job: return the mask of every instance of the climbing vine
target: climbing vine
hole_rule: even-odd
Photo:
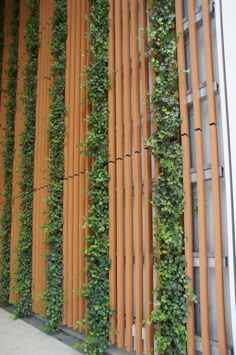
[[[51,100],[51,113],[49,119],[49,167],[50,181],[48,190],[49,194],[47,203],[48,207],[48,222],[46,228],[48,235],[47,239],[49,248],[47,255],[48,267],[46,273],[46,289],[44,295],[46,306],[46,315],[47,319],[45,327],[45,331],[52,332],[56,330],[61,323],[63,312],[63,257],[62,253],[63,235],[63,189],[64,167],[64,142],[65,124],[64,119],[66,111],[65,106],[65,76],[66,54],[67,22],[67,0],[55,0],[54,14],[52,18],[52,35],[51,52],[53,59],[51,74],[53,81],[52,87],[50,92]]]
[[[6,110],[6,117],[5,136],[3,156],[3,163],[4,185],[3,196],[6,200],[3,206],[0,224],[1,253],[0,262],[0,304],[4,305],[8,304],[10,288],[10,251],[11,229],[12,205],[11,196],[12,198],[12,183],[13,169],[14,147],[14,131],[15,123],[16,101],[17,76],[18,66],[18,42],[19,20],[19,0],[14,0],[12,6],[11,33],[11,43],[9,47],[9,51],[8,68],[6,72],[7,82],[5,93],[7,97]]]
[[[151,320],[157,327],[156,337],[159,354],[186,354],[186,342],[187,338],[186,325],[187,314],[186,303],[188,284],[188,279],[185,272],[184,239],[182,223],[184,200],[182,181],[182,151],[179,136],[181,122],[179,109],[178,88],[178,75],[176,51],[175,13],[174,0],[159,0],[152,3],[151,15],[150,46],[152,67],[155,74],[151,99],[152,106],[155,113],[154,119],[158,128],[151,136],[147,142],[152,154],[159,164],[159,174],[152,203],[156,213],[155,223],[156,227],[156,239],[159,248],[155,250],[155,258],[159,279],[159,285],[154,291],[156,298],[156,307],[152,313]]]
[[[20,232],[17,249],[17,256],[18,262],[16,276],[18,300],[16,304],[15,317],[30,316],[32,309],[32,298],[31,294],[32,282],[32,225],[33,207],[34,153],[35,131],[36,101],[37,72],[38,62],[39,32],[39,0],[28,0],[27,2],[30,12],[30,16],[27,22],[25,30],[25,42],[28,58],[24,72],[25,77],[24,84],[24,130],[22,133],[20,144],[21,154],[21,179],[20,183],[21,195],[20,216],[19,214],[20,228]]]
[[[104,354],[105,350],[109,347],[109,337],[110,319],[112,315],[109,298],[109,270],[110,266],[109,253],[109,229],[108,190],[109,176],[107,167],[108,155],[108,94],[109,86],[108,63],[108,45],[109,23],[108,17],[109,7],[109,0],[90,0],[89,29],[89,34],[91,63],[87,71],[87,80],[88,98],[91,105],[91,111],[88,118],[88,132],[85,146],[88,155],[92,160],[92,166],[89,175],[90,184],[89,195],[90,204],[87,223],[90,229],[90,233],[87,237],[87,248],[85,252],[87,263],[87,271],[88,281],[85,293],[88,311],[87,318],[87,323],[89,331],[87,338],[83,346],[83,350],[88,354]]]

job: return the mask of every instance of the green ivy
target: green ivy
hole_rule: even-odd
[[[89,198],[90,203],[89,207],[87,223],[90,229],[90,234],[86,237],[87,245],[85,252],[87,263],[87,271],[88,281],[85,293],[88,312],[87,316],[88,334],[87,338],[83,345],[83,350],[88,354],[103,354],[110,344],[109,337],[110,319],[112,315],[109,298],[109,270],[110,266],[109,251],[109,206],[108,202],[109,198],[108,190],[109,176],[107,167],[107,163],[109,154],[108,149],[108,92],[110,84],[108,70],[108,46],[109,24],[108,16],[109,10],[109,0],[90,0],[89,29],[90,52],[91,60],[89,68],[87,70],[87,80],[88,98],[91,105],[91,111],[88,117],[88,132],[85,146],[87,154],[92,160],[92,166],[88,176],[90,181]]]
[[[4,185],[3,196],[6,200],[3,206],[0,224],[1,255],[0,260],[0,305],[8,305],[10,288],[10,253],[11,231],[12,207],[12,203],[11,199],[12,195],[13,157],[14,159],[14,131],[15,123],[16,101],[17,76],[18,66],[18,42],[19,20],[19,0],[14,0],[12,6],[11,33],[11,43],[9,47],[9,51],[8,68],[6,72],[7,80],[6,90],[5,92],[7,96],[6,111],[6,119],[5,136],[3,158],[3,163]]]
[[[3,51],[4,32],[4,9],[5,3],[4,1],[0,1],[0,91],[1,89],[1,85],[2,69]]]
[[[35,132],[36,102],[37,75],[38,61],[39,35],[39,0],[28,0],[27,3],[30,11],[30,15],[25,28],[25,42],[28,58],[25,68],[24,73],[25,78],[24,83],[24,130],[22,133],[20,144],[21,154],[21,171],[22,177],[20,183],[21,195],[20,216],[19,214],[20,228],[20,233],[18,241],[17,252],[18,265],[16,274],[17,292],[19,299],[16,304],[15,317],[29,316],[32,311],[32,297],[31,293],[32,283],[32,230],[33,208],[33,194],[34,172],[34,154]]]
[[[65,124],[64,119],[66,111],[65,106],[65,77],[66,55],[67,23],[67,0],[55,0],[54,14],[52,18],[52,35],[51,52],[53,60],[51,75],[53,80],[52,88],[50,92],[51,100],[51,113],[49,119],[49,169],[50,179],[48,191],[49,195],[47,202],[48,208],[48,222],[46,226],[46,230],[48,234],[48,244],[49,248],[47,256],[48,267],[46,273],[46,289],[44,295],[46,306],[46,315],[47,319],[45,327],[45,332],[52,332],[56,330],[61,323],[63,314],[63,256],[62,252],[63,240],[63,189],[64,167],[64,144]]]
[[[157,327],[156,337],[159,354],[186,354],[186,343],[187,339],[186,322],[188,315],[186,304],[188,285],[188,280],[185,270],[186,265],[184,253],[184,237],[182,223],[184,199],[182,180],[182,151],[179,136],[181,121],[179,109],[178,88],[178,74],[176,52],[177,39],[175,29],[175,8],[173,0],[157,0],[152,3],[151,16],[150,44],[151,48],[150,54],[152,65],[155,75],[151,100],[154,113],[154,119],[158,128],[151,136],[147,142],[152,154],[159,164],[159,174],[152,203],[156,213],[155,223],[156,227],[156,239],[159,248],[155,250],[155,258],[159,279],[159,285],[154,291],[156,298],[156,307],[151,316],[151,320]]]

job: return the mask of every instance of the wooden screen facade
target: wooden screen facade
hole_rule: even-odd
[[[154,129],[149,108],[152,74],[146,55],[147,39],[143,29],[149,26],[148,0],[110,0],[109,67],[111,86],[109,93],[109,194],[110,256],[111,261],[110,278],[110,294],[111,306],[117,311],[111,322],[111,328],[118,331],[110,336],[111,342],[119,348],[124,348],[129,352],[134,350],[136,354],[150,353],[155,346],[153,326],[145,324],[153,308],[153,289],[157,283],[157,276],[152,258],[153,240],[153,213],[151,203],[153,182],[158,173],[158,164],[154,164],[144,143]],[[184,226],[187,239],[185,246],[187,273],[191,279],[190,287],[197,294],[198,304],[189,308],[190,316],[187,323],[188,335],[188,354],[227,354],[232,334],[227,294],[228,281],[226,260],[227,248],[222,220],[224,216],[224,196],[223,156],[219,147],[221,126],[219,90],[217,83],[217,68],[214,15],[214,3],[207,0],[197,1],[192,0],[184,1],[176,0],[176,28],[178,40],[179,90],[181,116],[183,120],[181,131],[183,151],[183,182],[185,193]],[[66,126],[64,152],[65,157],[63,246],[64,266],[64,309],[63,324],[76,330],[76,322],[84,317],[86,310],[86,302],[79,294],[81,283],[86,282],[86,261],[82,250],[85,245],[85,237],[88,232],[83,226],[89,203],[85,190],[89,188],[89,182],[87,178],[90,162],[81,152],[79,144],[85,141],[87,126],[86,117],[89,111],[86,89],[82,87],[84,69],[89,63],[86,33],[88,28],[86,17],[89,11],[89,0],[70,0],[68,4],[68,25],[65,102],[67,111],[65,118]],[[44,225],[48,218],[43,212],[46,208],[48,171],[47,166],[48,150],[48,116],[50,112],[50,73],[52,62],[49,45],[51,38],[50,19],[53,13],[53,0],[40,0],[40,44],[38,58],[37,101],[34,176],[32,275],[33,311],[38,314],[44,313],[42,294],[45,288],[46,252]],[[15,151],[13,181],[13,198],[19,194],[20,134],[24,126],[22,110],[23,67],[26,59],[26,51],[24,47],[24,28],[28,13],[25,0],[20,0],[20,18],[17,99],[15,126]],[[10,303],[16,300],[13,277],[17,264],[15,251],[19,231],[18,216],[20,209],[20,198],[14,198],[12,204],[11,255],[11,287]],[[10,42],[9,23],[11,16],[11,0],[5,0],[5,11],[3,64],[1,88],[5,88],[8,57],[8,46]],[[6,95],[1,90],[0,123],[0,138],[4,143],[5,110]],[[4,204],[3,191],[3,158],[0,154],[0,204]],[[0,144],[0,151],[4,151],[4,146]]]
[[[188,346],[188,353],[219,354],[231,353],[232,347],[226,345],[232,343],[232,333],[230,315],[230,306],[228,282],[229,272],[227,265],[227,231],[223,223],[226,211],[225,198],[224,160],[222,134],[221,103],[219,81],[219,72],[217,54],[215,7],[214,1],[196,1],[192,0],[180,2],[176,0],[176,30],[179,38],[178,45],[179,87],[181,117],[184,119],[181,130],[183,151],[183,164],[185,199],[184,224],[187,238],[185,249],[187,265],[187,273],[192,281],[191,286],[198,298],[198,303],[190,311],[190,315],[187,325],[189,337]]]

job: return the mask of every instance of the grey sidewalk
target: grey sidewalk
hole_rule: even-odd
[[[11,314],[0,308],[0,355],[78,355],[79,353],[63,343],[56,339],[46,334],[22,320],[13,320]]]

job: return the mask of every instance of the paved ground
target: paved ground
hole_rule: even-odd
[[[46,334],[22,320],[13,320],[11,314],[0,308],[0,355],[78,355],[79,353],[63,343],[56,339]]]

